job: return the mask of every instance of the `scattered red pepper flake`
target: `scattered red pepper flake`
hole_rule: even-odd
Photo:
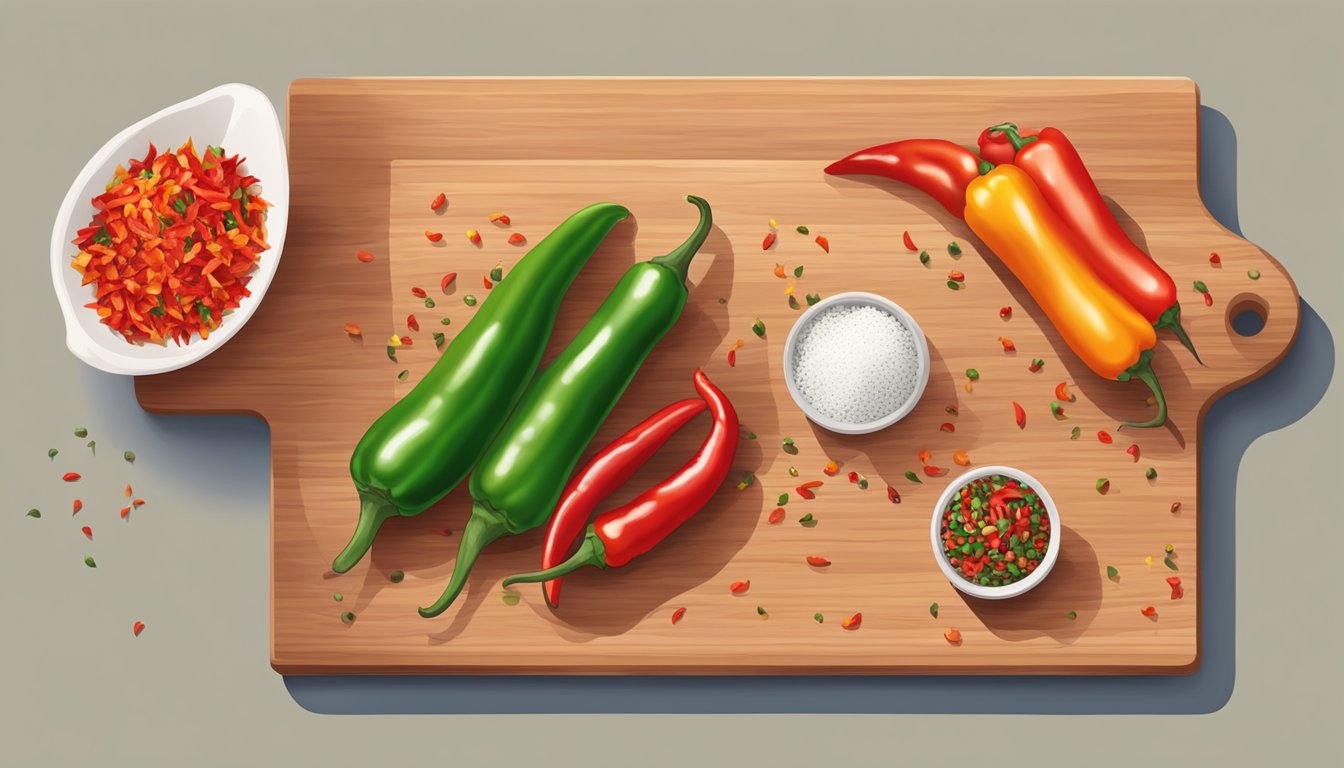
[[[918,454],[918,458],[922,465],[927,465],[932,457],[932,453],[926,449],[922,449]]]
[[[511,245],[521,245],[526,243],[526,238],[522,234],[515,232],[510,235],[507,242]]]
[[[823,469],[823,473],[828,476],[836,476],[840,469],[840,465],[833,460],[827,462]]]
[[[1210,293],[1206,292],[1203,295],[1203,299],[1205,306],[1211,307],[1213,304],[1213,299]]]
[[[418,332],[420,329],[419,323],[414,314],[408,315],[406,323],[409,329],[414,332]]]
[[[736,349],[731,347],[727,354],[727,362],[730,367],[735,367],[736,361]]]
[[[443,233],[441,232],[426,230],[424,234],[428,241],[432,243],[437,243],[443,240]]]
[[[1038,372],[1044,367],[1044,361],[1039,358],[1034,358],[1031,362],[1028,367],[1029,372],[1034,373]]]
[[[62,480],[66,482],[73,482],[77,481],[81,479],[81,475],[77,473],[73,472],[67,472],[62,476]]]
[[[893,486],[887,486],[887,495],[890,502],[894,504],[897,504],[901,503],[901,497],[897,489]]]
[[[1004,336],[999,336],[997,339],[1001,345],[1004,352],[1015,352],[1016,348],[1012,339]]]
[[[923,467],[925,474],[931,477],[940,477],[947,474],[948,470],[939,467],[934,465],[927,465]]]
[[[909,232],[904,230],[902,238],[904,246],[906,249],[912,252],[916,252],[920,249],[915,244]]]
[[[1219,254],[1215,252],[1212,252],[1209,257],[1209,261],[1211,265],[1216,266],[1221,266],[1221,258]]]
[[[999,311],[999,317],[1005,320],[1010,319],[1013,311],[1011,306],[1003,306]]]
[[[479,232],[474,229],[468,229],[465,233],[466,238],[474,245],[480,246],[482,243],[482,238]]]
[[[783,507],[778,507],[769,514],[768,523],[773,525],[782,522],[786,514]]]
[[[76,498],[73,502],[73,508],[72,515],[79,513],[82,510],[83,506],[82,500]]]
[[[683,618],[687,610],[685,607],[680,607],[675,609],[671,617],[671,623],[675,625]]]
[[[375,258],[373,254],[367,251],[361,250],[357,250],[356,256],[358,260],[364,263],[372,262]]]
[[[764,236],[762,244],[762,250],[769,250],[775,243],[777,239],[777,235],[774,231],[770,231]]]
[[[775,276],[781,279],[785,279],[786,277],[784,265],[780,263],[776,263],[773,272]]]
[[[860,476],[856,471],[852,471],[848,473],[847,478],[850,483],[855,484],[859,482]]]
[[[1057,400],[1072,402],[1076,401],[1076,396],[1069,392],[1067,382],[1061,381],[1056,387],[1054,393]]]
[[[750,588],[750,580],[745,581],[736,581],[731,583],[730,588],[730,593],[735,595],[744,593]]]
[[[92,540],[93,534],[91,527],[87,526],[83,526],[81,529],[82,533],[86,536],[87,539]]]
[[[955,464],[959,466],[968,466],[971,462],[968,453],[964,450],[959,449],[953,453],[952,457]]]
[[[345,333],[351,336],[358,337],[362,337],[362,329],[358,324],[351,322],[344,323],[343,329]]]
[[[1156,616],[1157,612],[1154,606],[1146,606],[1140,611],[1143,616],[1150,617]]]
[[[127,484],[124,490],[124,494],[126,498],[130,498],[133,494],[133,490],[131,485]]]
[[[145,623],[141,621],[135,621],[132,629],[134,637],[138,637],[146,627]]]
[[[492,212],[488,218],[491,223],[495,223],[507,226],[511,224],[511,217],[502,212]]]
[[[846,630],[856,630],[861,627],[862,619],[862,613],[856,613],[841,622],[841,627]]]
[[[800,497],[806,500],[815,499],[816,495],[813,489],[820,487],[824,485],[823,481],[808,481],[797,487],[795,491]]]
[[[132,507],[128,506],[122,508],[119,514],[122,519],[127,519],[129,515],[132,510]]]
[[[1140,447],[1136,444],[1132,444],[1126,449],[1126,453],[1133,457],[1134,462],[1137,463],[1140,457]]]
[[[944,432],[951,433],[955,433],[955,425],[949,422],[945,422],[940,425],[939,429]]]
[[[819,556],[812,555],[814,556],[806,556],[806,562],[810,565],[816,567],[826,567],[832,564],[829,559]]]
[[[828,238],[822,235],[818,235],[815,239],[816,244],[822,248],[824,252],[829,254],[830,251]]]
[[[413,296],[420,299],[423,299],[427,297],[427,294],[425,290],[419,287],[413,287],[409,290]]]
[[[955,282],[964,283],[965,279],[964,272],[953,270],[948,272],[948,279]]]
[[[441,292],[447,293],[449,286],[456,280],[457,274],[456,272],[451,272],[446,274],[445,274],[441,281]]]
[[[1106,430],[1098,430],[1097,435],[1097,439],[1103,444],[1113,444],[1113,438]]]
[[[433,198],[430,204],[430,209],[433,211],[437,211],[446,204],[446,195],[441,192]]]
[[[1014,409],[1015,422],[1020,429],[1024,429],[1026,421],[1026,413],[1024,408],[1020,404],[1013,400],[1012,404]]]
[[[482,275],[482,281],[483,287],[488,290],[492,288],[493,284],[490,279],[488,275]]]
[[[955,646],[961,644],[962,640],[962,636],[957,628],[950,628],[944,632],[944,637],[948,643]]]
[[[413,339],[408,336],[401,336],[399,340],[403,346],[413,346]]]
[[[1180,577],[1177,576],[1167,577],[1166,581],[1171,588],[1171,594],[1170,599],[1173,600],[1181,599],[1184,593],[1182,583]]]
[[[136,508],[143,505],[146,503],[144,499],[138,497],[132,500],[132,506]]]

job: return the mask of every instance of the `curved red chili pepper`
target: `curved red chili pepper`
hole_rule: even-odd
[[[848,175],[865,174],[881,176],[912,185],[933,197],[949,211],[960,219],[964,214],[967,187],[979,174],[979,159],[970,151],[952,142],[939,139],[909,139],[875,146],[855,153],[828,166],[824,172],[833,175]]]
[[[543,548],[542,569],[548,569],[565,561],[573,552],[575,542],[587,526],[590,515],[599,503],[617,490],[679,430],[706,408],[705,400],[692,397],[666,406],[632,428],[606,446],[573,477],[565,489],[549,523]],[[547,603],[557,606],[561,580],[557,578],[544,582],[543,590]]]
[[[711,430],[695,456],[675,473],[626,504],[599,515],[589,527],[586,535],[576,552],[563,563],[532,573],[509,576],[502,584],[542,582],[555,579],[585,565],[601,567],[621,566],[649,550],[706,505],[722,485],[732,466],[739,440],[739,424],[736,412],[726,395],[709,381],[702,371],[696,370],[695,385],[714,419]]]

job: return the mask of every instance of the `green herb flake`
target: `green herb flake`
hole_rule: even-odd
[[[393,570],[388,574],[389,581],[395,584],[400,583],[404,580],[405,576],[404,572],[401,570]]]
[[[806,235],[810,234],[810,231],[808,227],[801,225],[795,228],[797,232],[801,234]]]
[[[503,280],[503,270],[502,265],[498,264],[490,270],[489,276],[492,281],[497,283]]]
[[[743,491],[755,483],[755,476],[751,473],[745,473],[741,481],[737,484],[737,488],[739,491]]]
[[[409,373],[408,369],[404,369],[397,374],[397,380],[403,382],[407,380]]]
[[[1076,620],[1077,616],[1076,611],[1071,610],[1065,615],[1071,620]]]
[[[87,446],[95,456],[96,454],[96,441],[90,440],[87,444]]]
[[[429,309],[432,309],[436,307],[436,301],[431,297],[426,297],[424,300],[424,306]]]
[[[810,528],[815,526],[817,522],[813,515],[809,512],[801,517],[798,521],[802,526]]]
[[[1156,469],[1152,467],[1148,467],[1145,472],[1145,477],[1151,481],[1157,477],[1157,473]]]
[[[1166,556],[1163,561],[1165,566],[1171,570],[1178,571],[1179,569],[1178,565],[1176,564],[1170,556]]]
[[[57,454],[58,456],[59,450],[55,448],[50,448],[47,453],[49,459],[54,459]]]
[[[862,490],[867,490],[869,487],[869,482],[866,477],[861,476],[857,482],[858,487]]]
[[[343,602],[343,594],[340,592],[335,592],[332,597],[335,602]]]
[[[779,495],[777,501],[777,506],[785,506],[789,501],[789,495],[787,492]]]
[[[788,296],[788,304],[789,308],[796,311],[801,309],[801,306],[795,296],[792,294]]]
[[[1081,429],[1082,428],[1075,426],[1071,432],[1070,440],[1075,440],[1079,439],[1081,433]]]
[[[751,327],[753,333],[759,337],[764,337],[766,332],[766,327],[762,320],[758,317]]]
[[[1052,400],[1050,403],[1050,409],[1053,416],[1057,419],[1066,418],[1061,405],[1058,401]]]
[[[768,616],[767,612],[763,606],[757,606],[756,609],[758,615],[763,616]]]
[[[138,177],[144,179],[148,179],[153,177],[153,173],[151,169],[147,168],[141,171]]]
[[[440,332],[433,332],[432,335],[436,348],[442,349],[446,342],[446,335]]]
[[[35,508],[31,508],[26,514],[27,517],[36,518],[41,518],[41,511]]]
[[[388,359],[397,363],[396,348],[390,345],[386,346],[386,351]]]
[[[977,369],[973,368],[968,368],[965,373],[966,377],[971,381],[976,381],[980,379],[980,374]]]
[[[947,286],[950,290],[957,291],[962,289],[962,284],[954,280],[950,279],[946,281]]]
[[[930,262],[931,258],[927,251],[921,251],[918,258],[921,263],[922,264],[927,266]]]
[[[962,250],[957,242],[953,241],[947,246],[947,250],[950,256],[955,257],[962,255]]]
[[[1195,290],[1201,293],[1208,293],[1208,289],[1206,284],[1200,280],[1196,280],[1192,283]]]
[[[922,480],[918,477],[914,471],[907,470],[904,475],[907,480],[918,484],[922,484]]]
[[[340,618],[342,622],[348,625],[353,624],[356,618],[356,614],[351,611],[347,611],[342,613]]]
[[[451,324],[451,318],[446,316],[442,317],[440,321],[441,325],[447,326]]]
[[[820,624],[824,622],[824,618],[823,613],[817,612],[813,614],[813,619],[816,623]]]
[[[799,264],[793,271],[795,278],[801,278],[804,272],[804,266]]]
[[[85,565],[90,568],[96,568],[97,566],[95,560],[92,556],[85,556],[84,561]]]
[[[509,606],[515,606],[519,604],[521,596],[519,592],[512,590],[505,590],[502,594],[502,601]]]
[[[77,427],[74,431],[74,436],[78,438],[83,438],[87,437],[88,433],[87,429],[83,427]]]
[[[932,617],[937,618],[939,610],[939,605],[937,602],[933,602],[929,607],[929,612]]]
[[[236,230],[238,227],[238,222],[231,211],[225,211],[223,215],[223,220],[226,231]]]
[[[1118,569],[1113,566],[1108,565],[1106,568],[1107,578],[1113,580],[1119,579],[1119,573]]]
[[[782,441],[782,450],[788,454],[795,455],[799,452],[794,441],[791,437],[784,437]]]
[[[474,307],[477,303],[477,299],[473,294],[468,294],[463,297],[463,303],[467,306]]]
[[[756,440],[758,435],[753,431],[749,431],[744,434],[744,439],[749,440]]]
[[[1252,280],[1260,280],[1261,274],[1258,270],[1252,269],[1247,272],[1248,278]]]
[[[790,476],[795,478],[799,477],[799,471],[796,466],[790,466],[788,469],[788,473]]]
[[[820,301],[820,297],[819,294],[811,293],[806,295],[806,301],[809,306],[814,305]]]

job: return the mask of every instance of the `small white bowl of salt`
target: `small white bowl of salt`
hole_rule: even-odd
[[[793,399],[811,421],[832,432],[855,435],[872,433],[895,424],[915,408],[929,382],[930,354],[924,334],[909,312],[885,297],[865,292],[848,292],[831,296],[810,307],[792,326],[784,347],[785,382]]]

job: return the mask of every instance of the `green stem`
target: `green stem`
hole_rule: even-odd
[[[978,164],[978,171],[979,175],[983,176],[991,172],[995,168],[994,164],[982,159]]]
[[[690,263],[704,242],[712,228],[712,213],[708,202],[702,198],[689,194],[685,199],[699,208],[700,219],[694,230],[684,242],[668,254],[653,258],[651,262],[668,268],[675,272],[684,283],[687,278]]]
[[[418,608],[420,615],[426,619],[440,615],[453,603],[463,589],[472,568],[482,550],[492,542],[506,533],[507,529],[501,514],[485,504],[477,502],[463,530],[460,546],[449,583],[437,601],[427,608]]]
[[[1167,403],[1161,387],[1151,366],[1152,350],[1146,350],[1141,354],[1138,362],[1120,375],[1119,380],[1126,381],[1131,377],[1137,378],[1149,387],[1153,394],[1158,409],[1155,417],[1147,422],[1127,422],[1120,424],[1118,428],[1130,427],[1145,428],[1161,427],[1166,421],[1168,410]]]
[[[1026,145],[1040,139],[1036,136],[1022,137],[1020,134],[1016,125],[1012,123],[1003,123],[991,128],[991,131],[998,131],[1004,134],[1009,140],[1013,147],[1015,152],[1020,150]]]
[[[335,557],[332,567],[336,573],[345,573],[355,566],[369,550],[380,527],[388,519],[401,513],[398,509],[382,492],[372,489],[360,489],[359,493],[361,506],[356,528],[345,548]]]
[[[603,543],[590,525],[587,533],[578,550],[566,561],[546,569],[539,571],[512,575],[503,580],[502,586],[507,587],[516,583],[540,583],[563,576],[587,565],[591,565],[601,568],[606,568]]]
[[[1182,344],[1187,348],[1199,363],[1203,365],[1202,361],[1187,333],[1180,321],[1180,304],[1176,303],[1162,314],[1154,325],[1155,328],[1167,328],[1173,331]]]

